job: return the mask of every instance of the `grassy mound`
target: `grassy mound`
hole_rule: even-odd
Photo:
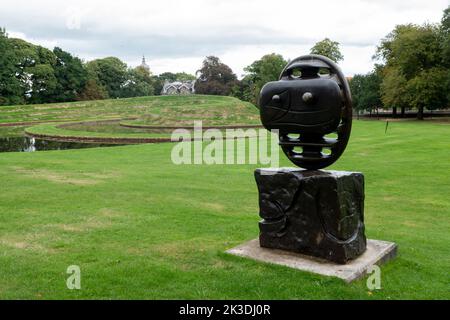
[[[30,122],[96,120],[134,118],[140,118],[142,123],[153,123],[157,125],[178,125],[182,123],[192,124],[192,120],[203,119],[206,123],[221,124],[250,124],[259,122],[257,109],[251,104],[232,97],[193,95],[191,96],[158,96],[123,99],[90,101],[55,104],[9,106],[0,108],[0,123]]]
[[[355,121],[353,133],[347,151],[331,169],[359,171],[365,173],[366,183],[365,213],[367,237],[399,243],[399,257],[382,268],[382,290],[368,292],[365,279],[348,285],[339,280],[227,255],[225,250],[258,236],[258,195],[252,172],[258,165],[174,165],[171,161],[172,144],[144,145],[78,150],[3,154],[0,158],[0,178],[2,185],[0,196],[1,227],[0,240],[0,299],[116,298],[161,299],[181,298],[198,299],[219,298],[238,299],[406,299],[410,298],[441,299],[449,298],[448,279],[450,230],[448,191],[450,187],[448,148],[450,141],[450,126],[416,122],[391,123],[386,134],[384,122]],[[80,265],[82,290],[68,290],[65,285],[69,265]],[[292,166],[281,154],[281,166]]]
[[[149,130],[120,126],[119,119],[124,124],[134,125],[164,127],[192,127],[195,120],[202,120],[205,127],[212,126],[238,126],[259,125],[259,117],[258,110],[251,104],[232,97],[194,95],[190,96],[164,96],[68,103],[64,104],[54,104],[4,107],[0,108],[0,119],[1,123],[36,122],[45,122],[25,129],[25,133],[37,137],[65,140],[72,139],[96,139],[100,141],[107,139],[131,139],[138,140],[170,137],[171,130]],[[0,130],[0,133],[11,134],[12,128]],[[72,123],[65,123],[69,120],[78,120]],[[23,129],[16,131],[21,133]]]

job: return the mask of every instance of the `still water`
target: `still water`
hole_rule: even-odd
[[[59,142],[53,141],[39,140],[34,138],[22,137],[7,137],[5,138],[0,138],[0,152],[32,152],[39,151],[56,150],[79,149],[88,148],[103,147],[116,146],[118,145],[98,144],[85,143],[69,142]]]

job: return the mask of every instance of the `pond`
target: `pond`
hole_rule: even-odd
[[[0,152],[32,152],[39,151],[58,150],[79,149],[88,148],[103,147],[116,146],[118,145],[102,144],[83,143],[71,142],[62,142],[42,140],[26,137],[4,137],[0,139]]]

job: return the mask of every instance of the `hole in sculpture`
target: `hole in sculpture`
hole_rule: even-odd
[[[295,69],[293,69],[291,75],[292,78],[297,79],[301,77],[302,75],[301,69],[297,68]]]
[[[336,139],[338,138],[338,134],[335,132],[328,134],[323,137],[326,139]]]
[[[287,136],[289,139],[296,140],[300,138],[300,134],[288,134]]]
[[[303,153],[303,148],[301,147],[294,147],[293,150],[294,153],[299,154]]]
[[[330,74],[330,69],[328,68],[320,68],[319,70],[319,74],[322,76],[330,76],[331,72]]]

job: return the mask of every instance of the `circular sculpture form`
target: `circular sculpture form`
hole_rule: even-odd
[[[262,88],[259,101],[259,105],[262,123],[266,129],[271,130],[278,129],[281,148],[286,155],[295,165],[308,169],[319,169],[327,167],[336,161],[342,154],[346,147],[350,136],[352,120],[352,104],[351,95],[348,83],[340,68],[331,60],[321,55],[306,55],[295,59],[288,64],[282,72],[278,81],[268,83]]]

